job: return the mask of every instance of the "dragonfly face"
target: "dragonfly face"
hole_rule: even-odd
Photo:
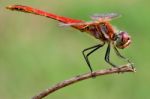
[[[131,37],[127,34],[129,33],[125,32],[122,31],[116,35],[115,43],[114,43],[116,47],[122,49],[127,47],[127,45],[128,47],[131,42]]]

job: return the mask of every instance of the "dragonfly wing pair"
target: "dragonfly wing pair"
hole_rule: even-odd
[[[107,13],[103,14],[93,14],[95,15],[91,16],[91,19],[94,21],[89,22],[85,22],[71,23],[61,23],[58,25],[63,26],[81,26],[90,25],[88,26],[95,24],[96,23],[97,24],[104,21],[111,21],[113,19],[118,18],[122,15],[115,13]]]

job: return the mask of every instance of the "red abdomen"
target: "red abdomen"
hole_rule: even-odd
[[[13,6],[9,6],[6,8],[13,10],[15,10],[23,12],[30,13],[43,16],[54,19],[55,20],[57,20],[64,23],[75,23],[84,22],[82,20],[78,20],[70,18],[65,17],[50,13],[40,10],[27,6],[19,5],[11,5]]]

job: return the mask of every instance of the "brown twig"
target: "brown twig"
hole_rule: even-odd
[[[131,72],[135,72],[135,68],[131,67],[133,66],[127,65],[125,65],[117,68],[113,68],[102,70],[100,70],[92,72],[92,76],[91,73],[81,74],[83,75],[76,76],[67,80],[65,80],[47,89],[41,92],[37,95],[36,95],[31,99],[41,99],[54,92],[57,90],[58,90],[64,87],[72,84],[86,79],[91,78],[94,76],[95,77],[97,76],[111,74],[116,73]]]

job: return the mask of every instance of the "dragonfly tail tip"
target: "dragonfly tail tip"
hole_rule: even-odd
[[[13,6],[11,5],[7,6],[6,5],[6,9],[8,9],[13,10]]]

